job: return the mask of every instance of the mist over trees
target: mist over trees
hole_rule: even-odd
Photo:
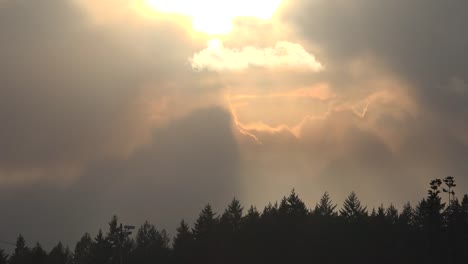
[[[261,212],[252,206],[246,210],[235,198],[222,213],[217,214],[209,204],[205,206],[192,226],[182,220],[173,238],[169,238],[165,230],[161,230],[146,221],[132,234],[120,224],[116,215],[112,218],[106,231],[101,230],[94,236],[87,233],[80,238],[72,251],[60,242],[47,253],[38,242],[31,248],[22,235],[18,236],[14,250],[9,257],[4,250],[0,250],[0,264],[109,264],[132,263],[144,264],[159,263],[342,263],[466,263],[468,259],[468,195],[463,195],[460,202],[455,192],[455,179],[449,176],[442,180],[436,179],[430,182],[427,196],[413,207],[409,203],[405,204],[400,212],[392,205],[369,209],[361,203],[357,194],[352,191],[339,210],[328,193],[324,193],[319,202],[310,210],[293,190],[287,197],[282,198],[279,203],[268,204]]]

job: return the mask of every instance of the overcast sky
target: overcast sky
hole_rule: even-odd
[[[14,241],[21,232],[30,244],[40,240],[47,248],[61,239],[72,247],[84,232],[96,233],[116,213],[124,223],[138,225],[147,220],[171,232],[182,218],[192,222],[202,207],[209,201],[219,213],[234,196],[247,207],[254,203],[260,208],[286,195],[294,188],[311,208],[326,190],[339,205],[352,190],[370,207],[392,203],[398,207],[407,201],[415,203],[425,195],[429,179],[455,176],[459,196],[468,191],[468,37],[466,33],[468,2],[456,0],[400,0],[384,1],[362,0],[204,1],[123,0],[0,0],[0,240]]]

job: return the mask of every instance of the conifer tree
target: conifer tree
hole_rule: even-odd
[[[435,179],[430,182],[430,188],[428,191],[428,195],[427,199],[423,199],[418,205],[416,209],[416,219],[418,223],[419,227],[431,232],[438,232],[443,226],[443,211],[445,207],[445,203],[442,203],[442,199],[439,195],[441,192],[439,188],[443,182],[439,179]]]
[[[177,233],[174,239],[173,246],[174,250],[176,251],[180,251],[185,249],[192,245],[193,237],[193,235],[189,227],[185,222],[183,219],[180,223],[179,227],[176,229]]]
[[[216,263],[224,261],[220,258],[223,257],[220,251],[220,244],[222,241],[219,237],[219,230],[218,226],[219,220],[212,208],[210,204],[207,204],[200,213],[198,218],[195,222],[194,227],[192,232],[195,239],[194,244],[195,246],[194,251],[195,255],[193,260],[190,262],[197,263]]]
[[[222,224],[229,227],[231,231],[237,231],[240,229],[243,213],[243,208],[238,200],[234,198],[228,206],[225,211],[221,217],[221,224]]]
[[[0,264],[7,264],[8,258],[8,256],[3,249],[0,249]]]
[[[56,246],[52,249],[47,258],[47,264],[69,264],[71,261],[71,255],[69,249],[64,247],[60,241]]]
[[[105,238],[102,232],[102,230],[99,230],[98,235],[95,237],[94,242],[92,245],[91,252],[91,263],[94,264],[107,264],[111,263],[112,255],[112,246],[110,242]]]
[[[466,193],[463,197],[461,204],[462,213],[465,225],[466,226],[468,227],[468,196]]]
[[[114,215],[109,223],[109,230],[107,234],[106,239],[110,244],[112,249],[112,255],[111,262],[116,264],[119,263],[125,259],[128,258],[133,247],[133,241],[129,239],[123,228],[122,224],[119,224],[117,216]]]
[[[216,225],[218,221],[218,218],[215,213],[214,213],[210,204],[207,204],[203,209],[199,215],[199,216],[194,225],[193,232],[195,238],[199,240],[204,239],[210,236],[213,232]]]
[[[398,216],[398,211],[393,204],[390,204],[390,205],[386,210],[385,214],[386,218],[386,220],[389,224],[394,225],[398,222],[399,214]]]
[[[384,224],[386,221],[386,217],[385,210],[383,204],[381,204],[378,208],[376,214],[375,219],[376,217],[377,222],[380,224]]]
[[[78,241],[75,247],[74,254],[74,264],[86,264],[90,263],[91,260],[93,243],[92,239],[88,233],[85,233],[82,238]]]
[[[193,249],[194,241],[193,235],[188,225],[182,219],[178,228],[176,229],[177,233],[174,238],[173,245],[174,255],[176,263],[189,263],[193,254],[192,249]]]
[[[363,207],[357,196],[355,192],[352,192],[346,199],[344,203],[343,207],[340,211],[340,215],[349,222],[354,222],[363,220],[367,215],[367,211],[366,207]]]
[[[257,223],[260,218],[260,214],[256,208],[252,205],[247,212],[247,213],[243,219],[244,224],[248,225],[251,224]]]
[[[278,216],[279,211],[277,202],[276,202],[273,204],[269,203],[263,210],[262,215],[262,219],[274,218]]]
[[[110,243],[114,251],[114,258],[118,259],[118,252],[117,252],[122,246],[124,241],[123,240],[124,238],[122,232],[118,223],[118,217],[114,215],[109,223],[109,230],[106,238]]]
[[[168,261],[169,253],[169,240],[164,230],[162,231],[158,231],[155,226],[146,221],[137,231],[135,247],[133,260],[137,263],[145,264],[146,263],[154,263],[159,261],[164,263]]]
[[[47,253],[38,242],[35,246],[31,251],[31,253],[32,263],[37,264],[43,264],[47,263],[48,257]]]
[[[11,257],[9,261],[10,264],[26,264],[30,263],[31,259],[30,249],[26,246],[26,242],[23,236],[20,234],[17,239],[16,244],[16,246],[14,252]]]
[[[454,177],[450,176],[448,176],[442,181],[444,182],[446,187],[441,189],[443,192],[448,193],[448,204],[450,208],[450,206],[452,202],[455,198],[455,194],[454,187],[456,187]]]
[[[377,212],[374,207],[373,209],[372,207],[372,210],[370,216],[373,220],[374,219],[377,217]]]
[[[333,204],[329,195],[326,191],[322,196],[319,203],[315,205],[314,214],[315,215],[330,217],[333,216],[337,216],[337,214],[335,210],[337,206],[336,204]]]
[[[415,218],[414,214],[414,210],[409,202],[404,205],[401,213],[398,218],[398,222],[403,225],[409,227],[413,226],[414,224],[414,218]]]
[[[284,197],[281,202],[278,210],[281,215],[286,216],[299,217],[303,217],[307,216],[309,212],[305,204],[298,196],[295,192],[294,188],[288,197]]]

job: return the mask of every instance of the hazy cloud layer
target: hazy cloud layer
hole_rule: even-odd
[[[154,117],[160,115],[165,102],[172,98],[188,79],[193,78],[190,68],[185,65],[187,56],[192,52],[188,45],[180,45],[177,50],[167,52],[168,45],[175,47],[172,42],[184,42],[184,32],[175,26],[171,28],[164,24],[148,26],[143,30],[140,26],[129,24],[120,26],[121,32],[102,26],[94,26],[85,13],[70,2],[48,0],[43,2],[8,1],[2,5],[0,32],[2,36],[1,60],[0,121],[2,128],[0,135],[1,150],[0,155],[0,182],[19,182],[24,179],[51,178],[56,181],[78,176],[87,162],[107,158],[124,159],[140,146],[151,140],[150,135]],[[176,86],[171,82],[177,75],[180,81]],[[170,109],[172,115],[181,110]],[[196,82],[189,85],[196,86]]]
[[[20,231],[31,245],[39,239],[45,247],[50,247],[60,240],[72,246],[86,232],[96,233],[99,228],[107,228],[106,224],[112,215],[117,214],[125,223],[138,225],[147,220],[157,223],[160,228],[166,228],[173,234],[178,222],[183,218],[191,222],[205,204],[209,201],[216,208],[222,208],[235,196],[239,196],[239,151],[231,130],[230,114],[219,108],[207,108],[176,120],[166,127],[153,130],[154,142],[137,151],[128,159],[124,161],[111,160],[103,162],[95,162],[85,170],[72,186],[58,188],[54,185],[44,182],[29,183],[18,186],[0,185],[0,208],[2,208],[2,222],[5,227],[0,229],[1,240],[14,241]]]
[[[456,176],[458,193],[468,192],[468,130],[467,119],[468,74],[466,20],[467,4],[463,1],[370,1],[285,0],[272,21],[238,17],[234,20],[232,33],[207,47],[208,35],[194,33],[187,17],[148,11],[134,0],[72,1],[50,0],[38,1],[0,0],[0,208],[5,221],[0,233],[1,240],[13,240],[21,231],[31,243],[39,239],[49,246],[59,240],[73,242],[85,231],[96,232],[115,212],[130,224],[138,224],[147,219],[170,230],[183,217],[191,220],[205,203],[211,202],[219,209],[236,194],[246,206],[253,202],[260,207],[295,188],[311,207],[326,189],[339,204],[350,191],[356,190],[365,204],[369,201],[400,204],[408,200],[415,201],[426,194],[427,182],[434,177]]]
[[[426,182],[432,178],[454,175],[458,178],[460,192],[466,192],[468,185],[466,176],[467,138],[466,118],[468,111],[465,94],[468,64],[465,58],[465,48],[468,38],[465,32],[467,3],[460,1],[391,1],[383,2],[362,0],[352,1],[288,1],[281,15],[306,42],[319,48],[316,53],[327,67],[326,78],[337,97],[330,103],[332,111],[323,119],[311,119],[301,125],[300,137],[294,136],[287,127],[277,130],[259,127],[247,130],[264,144],[255,147],[260,153],[253,155],[265,164],[262,170],[252,165],[246,167],[260,177],[259,182],[264,182],[273,175],[279,175],[271,181],[273,193],[295,186],[306,186],[303,191],[306,196],[318,199],[317,193],[328,190],[342,198],[347,189],[354,189],[367,199],[378,200],[400,204],[406,199],[415,199],[425,194]],[[294,180],[285,180],[290,171],[295,171]],[[291,153],[286,157],[280,153]]]

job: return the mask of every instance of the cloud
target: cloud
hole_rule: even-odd
[[[113,25],[95,25],[87,12],[79,6],[70,1],[47,0],[39,2],[11,1],[4,2],[0,11],[0,36],[2,40],[0,67],[0,147],[0,184],[19,184],[38,180],[64,183],[68,184],[79,176],[88,164],[98,160],[125,159],[137,149],[151,141],[151,131],[159,121],[153,117],[163,115],[167,121],[189,110],[192,104],[184,103],[172,108],[180,94],[187,86],[194,87],[195,74],[186,64],[186,58],[196,50],[192,42],[186,41],[186,32],[176,25],[169,26],[165,23],[145,24],[121,23],[117,28]],[[168,47],[174,47],[177,42],[177,51]],[[194,94],[192,101],[197,101]]]
[[[228,34],[232,29],[232,23],[234,18],[239,17],[252,17],[258,19],[265,20],[269,20],[281,4],[282,0],[240,0],[236,1],[226,0],[200,0],[195,2],[191,1],[179,0],[166,1],[162,0],[146,0],[148,6],[162,12],[169,13],[182,14],[188,16],[192,19],[192,25],[195,30],[215,35],[220,34]]]
[[[314,43],[320,46],[324,55],[331,60],[328,64],[336,65],[368,54],[372,54],[388,66],[389,70],[397,73],[404,79],[411,82],[420,103],[429,109],[443,111],[449,116],[456,113],[466,115],[468,109],[463,101],[467,95],[461,97],[445,92],[450,89],[445,85],[455,78],[467,81],[468,62],[465,58],[465,48],[468,43],[468,38],[465,32],[466,20],[463,13],[468,7],[468,3],[464,1],[451,0],[442,2],[435,0],[417,0],[408,5],[407,1],[399,0],[380,3],[370,0],[338,1],[317,1],[295,0],[289,2],[282,15],[284,19],[293,25],[296,30],[306,41]],[[460,111],[453,111],[456,106]]]
[[[156,140],[138,149],[129,159],[98,161],[89,166],[73,184],[59,188],[47,182],[40,181],[33,184],[9,185],[0,184],[0,205],[2,209],[3,225],[0,229],[2,239],[13,242],[18,234],[22,233],[30,245],[37,241],[49,249],[60,240],[73,248],[74,244],[86,231],[96,234],[99,228],[107,229],[107,223],[112,215],[117,214],[124,223],[139,225],[148,220],[154,223],[160,228],[166,228],[172,236],[181,218],[192,223],[201,209],[208,201],[220,212],[234,196],[239,197],[240,193],[239,164],[240,160],[238,145],[234,137],[230,114],[219,107],[211,107],[198,110],[172,121],[170,125],[153,129],[152,136]]]
[[[354,190],[361,194],[364,200],[401,204],[407,199],[414,203],[424,195],[428,180],[456,174],[460,195],[468,189],[467,166],[463,160],[468,152],[466,119],[468,114],[466,87],[468,68],[465,49],[468,39],[465,33],[467,2],[459,1],[416,0],[409,3],[403,0],[380,2],[369,0],[339,1],[325,1],[291,0],[286,3],[279,16],[292,27],[303,45],[317,47],[315,53],[328,68],[316,77],[328,83],[336,95],[333,101],[331,110],[325,118],[310,119],[302,124],[298,133],[297,126],[283,126],[255,117],[263,126],[250,126],[246,131],[264,144],[256,144],[246,136],[241,153],[249,158],[243,174],[257,174],[256,184],[268,184],[267,190],[271,190],[269,199],[256,194],[254,189],[248,192],[253,199],[271,200],[279,193],[295,187],[305,194],[305,200],[316,201],[322,191],[329,191],[341,200],[347,192]],[[237,115],[242,126],[251,123],[248,115]],[[250,106],[245,104],[238,107],[237,113]],[[244,187],[248,188],[252,178],[246,178]],[[252,99],[251,108],[255,109],[257,102]],[[272,109],[280,104],[274,102]]]
[[[366,204],[371,201],[401,204],[407,200],[414,202],[423,196],[429,179],[451,175],[457,177],[459,194],[468,189],[468,173],[467,76],[465,2],[426,0],[377,2],[369,0],[337,1],[313,0],[290,0],[268,21],[251,18],[235,18],[231,34],[206,47],[207,34],[194,34],[188,18],[135,9],[134,0],[82,0],[0,1],[0,126],[0,204],[8,229],[0,228],[0,236],[12,240],[22,231],[29,241],[40,240],[49,245],[59,240],[73,242],[85,231],[96,232],[115,212],[132,225],[147,219],[162,227],[170,227],[182,218],[193,217],[204,203],[211,202],[219,209],[235,194],[247,206],[252,202],[260,207],[296,188],[311,207],[327,189],[339,204],[350,191],[356,190]]]
[[[211,201],[218,209],[238,194],[239,151],[232,131],[230,114],[216,105],[221,88],[219,84],[206,82],[207,77],[196,73],[187,65],[187,57],[200,48],[197,42],[188,37],[184,29],[168,21],[154,23],[110,19],[98,24],[88,11],[72,1],[45,0],[41,1],[5,1],[0,8],[0,36],[2,43],[0,50],[0,204],[6,223],[0,230],[0,237],[12,242],[21,232],[30,244],[39,241],[49,248],[60,240],[72,246],[84,232],[97,232],[98,228],[105,228],[110,216],[117,214],[130,223],[137,225],[148,219],[162,227],[173,228],[182,217],[191,220],[203,205]]]
[[[193,55],[190,62],[193,69],[199,71],[205,70],[212,71],[241,71],[253,67],[258,67],[270,69],[283,68],[290,68],[316,72],[323,70],[323,65],[311,54],[306,51],[301,45],[285,41],[277,42],[275,46],[261,49],[250,46],[243,47],[242,49],[232,49],[224,47],[220,40],[211,40],[207,48]]]

